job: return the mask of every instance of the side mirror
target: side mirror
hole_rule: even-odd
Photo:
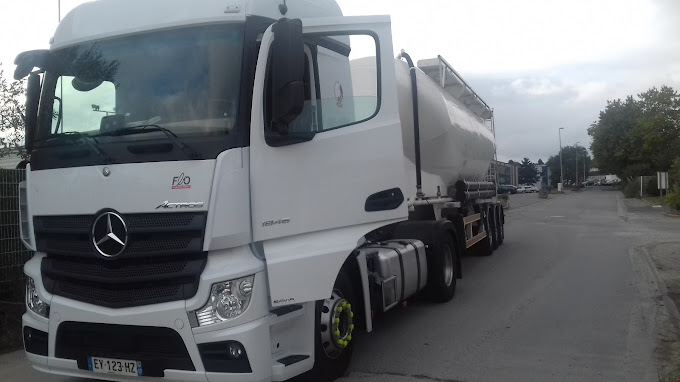
[[[27,85],[25,109],[25,147],[27,152],[30,153],[33,148],[35,136],[37,128],[37,117],[40,93],[41,91],[40,75],[36,73],[31,73],[28,78]]]
[[[288,125],[302,112],[305,100],[304,85],[304,46],[301,19],[282,19],[272,26],[275,38],[272,46],[271,57],[271,88],[272,112],[269,130],[273,133],[282,136],[288,135],[289,129]]]
[[[14,74],[14,79],[17,80],[24,78],[32,72],[35,66],[44,70],[47,65],[49,54],[49,50],[34,50],[20,53],[14,60],[16,67]]]

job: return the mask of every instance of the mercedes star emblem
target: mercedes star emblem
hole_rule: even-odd
[[[126,247],[128,239],[126,225],[122,217],[118,214],[114,212],[104,212],[96,218],[92,227],[92,241],[96,250],[103,256],[108,258],[115,257],[121,254]]]

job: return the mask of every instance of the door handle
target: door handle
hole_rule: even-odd
[[[393,188],[386,190],[380,191],[369,196],[365,202],[365,211],[368,212],[391,210],[398,208],[404,202],[404,197],[400,188]]]

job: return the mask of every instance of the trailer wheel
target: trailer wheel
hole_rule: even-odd
[[[478,255],[483,256],[490,256],[493,252],[492,233],[490,230],[490,206],[484,206],[482,212],[482,223],[487,236],[476,244],[477,249],[476,251]]]
[[[343,376],[348,368],[353,351],[352,334],[354,330],[354,316],[353,305],[358,306],[359,301],[352,286],[351,279],[344,268],[339,274],[336,280],[332,294],[329,298],[322,301],[317,301],[316,308],[315,341],[315,360],[313,368],[309,373],[310,380],[317,381],[332,381]]]
[[[503,207],[499,205],[497,208],[497,217],[498,227],[497,225],[498,233],[498,244],[502,246],[504,239],[504,218]]]
[[[489,229],[488,233],[491,237],[491,241],[493,250],[496,250],[499,246],[499,225],[497,209],[497,205],[493,205],[489,207]]]
[[[458,262],[459,254],[458,248],[451,235],[448,231],[441,230],[436,233],[434,243],[430,245],[429,249],[428,276],[428,282],[427,295],[437,302],[448,302],[454,297],[458,275]]]

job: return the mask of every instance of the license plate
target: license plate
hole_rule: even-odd
[[[132,376],[142,376],[142,366],[140,361],[113,359],[94,357],[88,357],[88,370],[98,373],[119,375]]]

